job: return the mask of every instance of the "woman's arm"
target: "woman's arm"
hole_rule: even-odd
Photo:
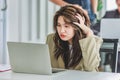
[[[62,6],[60,7],[68,5],[72,5],[79,8],[83,10],[85,14],[89,14],[88,13],[85,9],[81,8],[83,7],[77,4],[74,4],[68,3],[63,0],[49,0],[52,2],[56,4],[57,5]]]
[[[62,0],[49,0],[52,2],[62,7],[63,6],[70,4]]]
[[[96,36],[89,36],[89,37],[82,39],[78,42],[80,42],[80,45],[82,50],[83,62],[83,66],[85,71],[98,71],[98,67],[100,63],[100,55],[99,57],[100,54],[99,53],[100,47],[102,43],[103,40],[101,40],[103,39]]]
[[[97,14],[97,12],[98,0],[91,0],[91,4],[92,8],[94,14]]]

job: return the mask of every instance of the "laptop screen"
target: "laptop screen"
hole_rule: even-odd
[[[46,44],[29,43],[15,42],[7,42],[8,46],[9,55],[10,59],[10,63],[12,70],[12,71],[16,72],[27,73],[42,74],[52,74],[52,69],[51,65],[49,52],[48,45]]]

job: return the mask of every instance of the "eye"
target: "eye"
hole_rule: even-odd
[[[57,27],[61,27],[61,25],[59,24],[57,24]]]
[[[68,28],[71,26],[68,24],[66,24],[65,27]]]
[[[64,27],[68,28],[70,26],[67,25]]]

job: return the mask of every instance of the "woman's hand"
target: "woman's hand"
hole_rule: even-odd
[[[88,38],[88,36],[93,36],[93,31],[83,23],[85,23],[85,18],[80,15],[81,14],[76,14],[77,19],[78,17],[79,22],[73,22],[73,23],[81,28]]]

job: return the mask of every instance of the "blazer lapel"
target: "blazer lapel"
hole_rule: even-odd
[[[58,58],[59,69],[60,68],[65,68],[63,60],[61,56]]]

